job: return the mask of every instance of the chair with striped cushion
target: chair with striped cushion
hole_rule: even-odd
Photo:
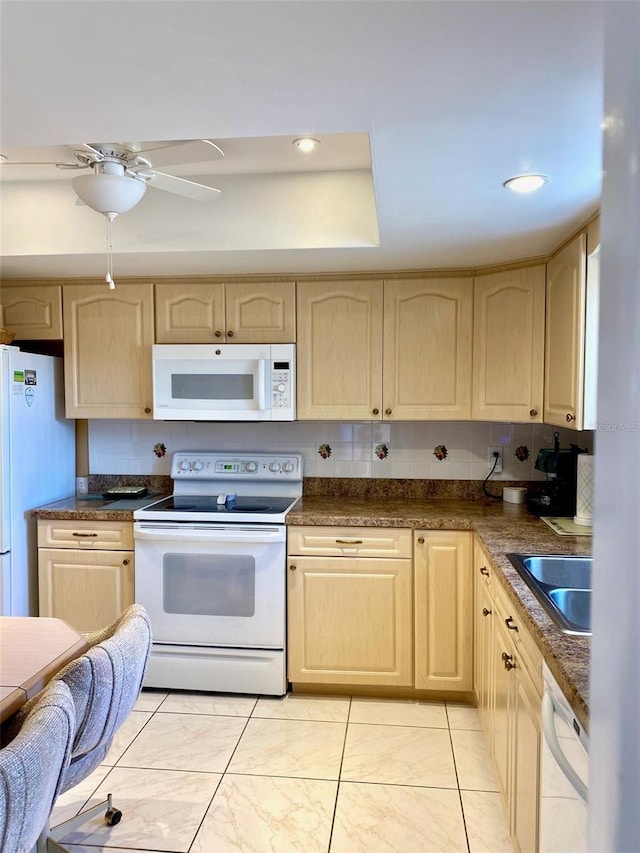
[[[48,826],[50,813],[61,789],[62,779],[71,757],[71,750],[76,727],[75,708],[70,689],[64,682],[56,681],[48,685],[38,696],[15,738],[0,751],[0,850],[4,853],[27,853],[36,843],[43,827]]]

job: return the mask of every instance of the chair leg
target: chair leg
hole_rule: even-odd
[[[118,809],[113,808],[112,801],[112,796],[109,792],[107,799],[83,811],[52,829],[46,827],[39,839],[36,849],[38,853],[67,853],[67,849],[59,843],[67,834],[101,813],[104,813],[105,824],[113,826],[120,822],[122,814]]]

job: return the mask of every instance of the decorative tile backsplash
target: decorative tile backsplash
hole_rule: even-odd
[[[169,475],[172,453],[179,450],[296,451],[304,454],[306,477],[362,477],[481,480],[489,473],[488,448],[501,446],[503,450],[503,471],[491,480],[544,480],[545,475],[533,469],[539,448],[553,448],[553,433],[558,430],[562,449],[574,443],[593,452],[593,433],[573,431],[540,424],[513,424],[478,422],[400,422],[392,423],[300,422],[273,424],[172,422],[125,420],[94,420],[89,423],[89,474],[146,474]]]

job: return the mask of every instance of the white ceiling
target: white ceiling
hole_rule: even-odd
[[[153,189],[114,225],[115,275],[274,273],[472,267],[546,254],[598,207],[601,175],[602,71],[602,4],[590,2],[447,0],[441,2],[294,0],[289,2],[92,0],[28,2],[1,0],[0,150],[11,159],[60,159],[50,148],[94,141],[213,139],[225,152],[224,160],[163,166],[163,170],[222,188],[220,200],[208,206]],[[19,170],[0,166],[2,277],[104,275],[105,219],[86,207],[76,207],[67,172],[39,166]],[[509,194],[501,185],[507,177],[527,171],[545,172],[552,181],[536,195]],[[308,133],[323,142],[317,154],[304,159],[290,141]]]

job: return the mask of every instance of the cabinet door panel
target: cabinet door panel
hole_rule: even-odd
[[[550,261],[547,266],[544,423],[576,429],[582,429],[583,409],[584,358],[586,279],[586,234],[580,234]]]
[[[473,279],[464,278],[384,281],[384,346],[383,386],[385,418],[406,420],[417,419],[469,419],[471,412],[471,374]]]
[[[208,343],[223,342],[225,330],[224,311],[224,283],[213,283],[166,282],[154,284],[155,314],[155,343]]]
[[[295,682],[408,686],[412,684],[411,626],[412,622],[412,577],[411,560],[358,559],[291,556],[288,561],[288,678]]]
[[[475,279],[474,290],[473,418],[482,420],[542,422],[544,371],[544,339],[545,269],[543,264],[534,267],[486,275]]]
[[[382,281],[350,281],[346,282],[299,282],[297,294],[298,346],[297,352],[298,402],[298,419],[355,419],[370,420],[381,419],[382,391],[382,314],[383,298]]]
[[[538,853],[538,823],[540,760],[540,708],[541,698],[527,683],[526,674],[520,670],[518,674],[518,683],[515,707],[515,739],[514,786],[512,808],[512,831],[521,853]]]
[[[0,325],[16,332],[16,340],[61,340],[63,335],[62,320],[62,285],[46,284],[31,285],[24,283],[14,286],[4,283],[0,291],[0,301],[2,308]]]
[[[232,282],[225,285],[226,320],[227,340],[240,343],[292,343],[296,340],[295,317],[295,282],[251,283]]]
[[[64,318],[64,356],[66,416],[74,418],[151,418],[152,405],[151,352],[153,340],[153,297],[151,284],[122,284],[112,291],[103,285],[63,285]]]
[[[443,531],[416,531],[415,576],[415,687],[420,688],[453,691],[470,691],[473,687],[473,624],[472,601],[473,597],[471,552],[472,534]]]
[[[80,631],[93,631],[106,627],[127,607],[134,602],[134,551],[79,551],[41,548],[38,552],[40,615],[61,618]]]

